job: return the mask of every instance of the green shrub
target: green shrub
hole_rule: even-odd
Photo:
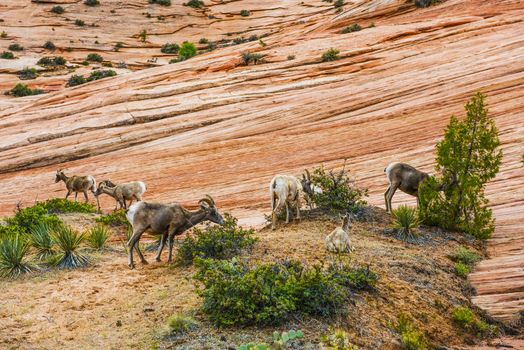
[[[345,285],[351,284],[356,285],[353,280],[349,283],[346,275],[335,276],[330,269],[324,270],[319,266],[306,268],[296,261],[288,261],[250,266],[235,259],[229,260],[195,259],[195,264],[199,270],[194,278],[204,286],[198,289],[198,293],[204,300],[203,311],[208,314],[212,322],[218,326],[249,325],[278,325],[294,316],[305,315],[327,317],[332,317],[346,313],[345,305],[352,294],[352,290]]]
[[[328,266],[327,272],[333,280],[334,280],[339,284],[349,289],[354,292],[367,290],[368,291],[374,290],[375,287],[378,281],[378,275],[367,267],[352,267],[348,262],[335,262]]]
[[[469,266],[461,262],[457,262],[455,265],[455,273],[459,276],[465,278],[470,273],[470,269]]]
[[[88,82],[97,80],[102,79],[108,77],[112,77],[117,75],[117,73],[115,71],[111,70],[99,70],[92,72],[88,78],[86,79],[87,81]]]
[[[24,48],[17,43],[15,43],[8,46],[8,48],[9,50],[14,51],[22,51]]]
[[[85,22],[83,20],[77,19],[76,19],[74,23],[76,26],[80,26],[81,27],[85,26]]]
[[[67,86],[71,87],[83,84],[87,82],[85,78],[81,75],[77,75],[75,74],[70,77],[68,81]]]
[[[264,62],[264,59],[263,59],[265,55],[247,52],[243,53],[242,54],[242,58],[243,64],[247,66],[248,65],[251,63],[255,64],[256,65]]]
[[[344,4],[344,0],[336,0],[334,3],[334,7],[337,9],[341,8],[345,3]]]
[[[475,264],[481,260],[481,259],[480,255],[473,251],[465,247],[461,246],[460,245],[453,253],[451,257],[454,261],[463,263],[464,264],[471,266]]]
[[[415,5],[420,8],[423,8],[431,6],[438,4],[442,2],[442,0],[415,0]]]
[[[197,49],[195,45],[193,43],[189,42],[183,42],[178,51],[178,55],[180,59],[185,60],[194,56],[197,54]]]
[[[171,54],[175,54],[179,52],[180,47],[178,44],[174,43],[167,43],[162,46],[161,51],[162,53]]]
[[[30,240],[31,244],[35,249],[37,258],[41,260],[45,260],[54,255],[55,253],[53,246],[53,242],[51,237],[51,233],[54,227],[49,224],[44,222],[30,228]]]
[[[322,62],[334,61],[339,59],[340,57],[338,56],[340,52],[339,50],[332,48],[322,54],[321,58],[322,60]]]
[[[100,5],[100,4],[99,0],[85,0],[84,3],[85,5],[90,6],[96,6]]]
[[[356,23],[349,26],[348,26],[343,29],[342,29],[341,33],[344,34],[360,31],[363,28],[357,23]]]
[[[406,315],[402,314],[398,317],[397,323],[394,328],[399,332],[400,338],[404,349],[409,350],[424,350],[428,348],[427,343],[422,333],[416,329],[416,328]]]
[[[468,307],[459,307],[453,310],[452,317],[454,322],[460,327],[464,330],[474,333],[477,337],[481,338],[488,337],[492,337],[496,335],[499,331],[498,327],[494,325],[490,325],[485,322],[477,317]]]
[[[38,65],[45,66],[61,66],[66,64],[68,62],[61,56],[58,56],[54,57],[44,57],[40,59],[37,63]]]
[[[207,44],[209,43],[208,39],[204,38],[202,38],[199,40],[199,44]]]
[[[96,62],[103,62],[103,57],[100,55],[96,53],[91,53],[87,55],[86,59],[87,61]]]
[[[89,263],[89,257],[80,251],[80,246],[86,238],[85,234],[80,234],[70,227],[65,225],[60,225],[54,229],[51,235],[54,244],[56,244],[58,252],[54,258],[53,264],[60,268],[72,269],[87,266]]]
[[[419,236],[418,232],[418,228],[420,225],[420,221],[418,215],[417,209],[409,207],[406,205],[401,205],[396,209],[392,211],[392,214],[394,219],[392,227],[395,231],[398,238],[405,241],[411,241],[415,240]]]
[[[33,206],[17,210],[17,211],[14,217],[8,219],[7,221],[9,225],[13,225],[18,227],[25,233],[30,233],[31,229],[36,226],[43,224],[46,224],[53,227],[61,223],[61,222],[57,216],[53,214],[49,214],[48,210],[43,206],[38,203]]]
[[[339,171],[328,171],[327,172],[323,166],[313,169],[311,176],[308,175],[310,184],[321,190],[321,192],[309,191],[306,192],[306,199],[309,203],[313,203],[319,208],[326,211],[340,211],[356,213],[360,209],[367,203],[362,198],[367,195],[367,189],[362,189],[356,186],[349,176],[349,171],[346,170],[345,166]]]
[[[29,245],[20,234],[15,234],[13,235],[8,235],[0,238],[0,277],[9,278],[14,278],[24,273],[32,272],[33,267],[25,260],[29,249]]]
[[[302,331],[290,330],[290,331],[279,333],[281,332],[275,331],[273,332],[271,348],[267,343],[256,343],[252,342],[238,346],[236,350],[259,350],[282,349],[286,349],[289,342],[295,340],[300,339],[304,337],[304,333]]]
[[[170,333],[176,333],[180,334],[182,333],[186,333],[198,326],[198,322],[191,317],[179,313],[173,314],[175,315],[170,316],[167,322],[168,330],[169,328]]]
[[[157,4],[163,6],[170,6],[171,4],[171,0],[149,0],[149,3],[152,4]]]
[[[97,225],[89,230],[87,234],[87,240],[90,246],[95,249],[99,250],[103,249],[106,245],[108,238],[109,240],[110,233],[106,227],[102,225]]]
[[[57,14],[62,14],[66,11],[65,10],[62,6],[55,6],[51,8],[50,12]]]
[[[204,6],[204,2],[200,0],[190,0],[182,5],[194,8],[202,8],[200,7]]]
[[[494,119],[488,115],[488,110],[485,104],[485,96],[481,93],[476,93],[465,106],[466,112],[466,118],[462,121],[452,115],[444,135],[444,139],[436,145],[436,170],[442,174],[440,179],[430,178],[422,183],[419,189],[420,210],[421,216],[426,224],[464,232],[479,239],[486,239],[490,237],[495,227],[489,202],[484,193],[486,183],[495,177],[499,170],[502,158],[502,154],[498,132]]]
[[[342,330],[338,329],[338,330],[333,331],[329,334],[325,335],[321,337],[321,342],[323,346],[322,349],[337,350],[358,350],[357,346],[352,344],[350,337],[348,333]]]
[[[24,84],[18,83],[14,88],[10,90],[10,94],[16,97],[21,97],[35,95],[42,94],[44,90],[38,89],[32,89],[28,87],[28,86]]]
[[[241,227],[237,226],[237,219],[227,213],[224,216],[225,221],[223,226],[213,225],[208,225],[204,231],[197,228],[193,228],[193,235],[187,237],[179,248],[177,252],[176,262],[181,265],[188,265],[192,264],[195,258],[199,258],[206,259],[210,258],[217,259],[229,259],[240,254],[244,250],[249,249],[254,245],[257,240],[254,236],[254,230],[245,230]]]
[[[54,51],[56,48],[55,44],[53,42],[49,41],[48,41],[43,45],[43,49],[44,48],[48,50]]]
[[[105,224],[111,226],[115,227],[116,226],[130,226],[130,225],[125,215],[125,210],[118,210],[114,212],[106,215],[104,215],[96,219],[97,222]]]
[[[288,55],[287,58],[287,60],[294,60],[295,59],[295,55]]]
[[[14,59],[15,57],[13,53],[8,51],[4,51],[0,56],[0,58],[5,59]]]
[[[36,69],[34,68],[29,68],[27,67],[22,70],[18,72],[18,75],[19,79],[24,80],[29,80],[36,79],[39,75]]]
[[[139,37],[142,42],[146,42],[148,33],[147,34],[147,30],[143,29],[145,30],[143,30],[139,33]]]
[[[240,16],[246,17],[250,16],[250,11],[248,10],[241,10],[240,12]]]
[[[8,35],[7,32],[3,31],[0,33],[0,38],[7,38]]]

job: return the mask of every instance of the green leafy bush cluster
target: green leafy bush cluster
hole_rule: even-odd
[[[62,14],[66,11],[65,10],[62,6],[57,5],[57,6],[52,7],[50,11],[51,12],[57,14]]]
[[[418,228],[420,225],[420,221],[417,209],[410,207],[406,205],[401,205],[396,209],[392,211],[394,221],[393,222],[392,227],[395,232],[398,239],[409,242],[415,241],[419,237]]]
[[[149,3],[152,4],[157,4],[163,6],[170,6],[171,4],[171,0],[149,0]]]
[[[481,260],[480,255],[473,251],[463,246],[457,248],[451,256],[451,258],[455,263],[455,271],[458,276],[462,277],[466,277],[470,273],[471,269],[477,262]]]
[[[336,49],[332,48],[330,48],[330,49],[323,53],[321,57],[322,61],[322,62],[326,62],[338,60],[340,58],[339,55],[340,51]]]
[[[398,318],[395,327],[394,325],[395,330],[399,333],[401,342],[405,350],[424,350],[428,349],[427,341],[426,341],[424,336],[414,325],[411,321],[405,314],[401,314]]]
[[[314,169],[310,177],[311,184],[322,190],[320,192],[306,193],[306,200],[315,204],[318,208],[329,211],[342,211],[355,213],[365,205],[364,196],[367,196],[368,190],[357,187],[354,182],[349,178],[349,173],[344,166],[341,170],[337,171],[332,170],[328,171],[322,166]]]
[[[97,222],[102,223],[109,226],[130,226],[125,214],[125,210],[121,209],[109,214],[103,215],[96,219]]]
[[[54,57],[42,57],[37,63],[38,65],[45,66],[62,66],[66,64],[67,62],[65,58],[61,56],[58,56]]]
[[[29,80],[36,79],[39,75],[36,69],[34,68],[29,68],[27,67],[18,72],[18,75],[19,79],[24,80]]]
[[[273,337],[271,345],[269,345],[266,343],[256,343],[252,342],[238,346],[236,350],[271,350],[269,349],[277,350],[282,350],[287,348],[289,342],[291,342],[294,340],[300,339],[304,337],[304,333],[300,330],[292,330],[281,333],[277,331],[273,332]]]
[[[472,310],[467,307],[459,307],[454,310],[452,316],[454,322],[463,329],[467,331],[475,333],[477,337],[481,338],[488,337],[492,337],[498,333],[498,327],[488,324],[482,320],[477,317]]]
[[[87,240],[89,245],[94,249],[100,250],[104,248],[110,236],[110,233],[106,226],[102,225],[97,225],[89,230],[87,234]]]
[[[200,0],[190,0],[182,5],[194,8],[200,8],[204,6],[204,2]]]
[[[96,53],[91,53],[87,55],[86,60],[86,61],[95,62],[101,62],[103,61],[103,57],[100,55]]]
[[[74,74],[76,75],[72,75],[68,80],[67,86],[73,87],[74,86],[80,85],[86,83],[87,81],[82,75],[78,75]]]
[[[321,341],[323,346],[322,349],[329,350],[358,350],[358,347],[352,343],[349,334],[342,330],[338,329],[333,331],[329,334],[322,336]]]
[[[199,270],[194,278],[203,285],[198,290],[199,295],[204,299],[203,311],[208,314],[212,322],[218,326],[249,325],[278,325],[296,315],[307,315],[325,317],[332,317],[344,314],[346,309],[345,305],[350,298],[352,291],[346,285],[350,283],[346,280],[348,274],[338,277],[329,268],[325,270],[318,266],[307,268],[297,261],[287,261],[276,263],[262,264],[251,266],[234,258],[229,260],[196,259],[195,264]],[[349,265],[345,269],[352,269]]]
[[[176,333],[178,334],[185,333],[197,327],[199,323],[191,317],[184,315],[180,313],[176,313],[168,318],[167,325],[170,333]]]
[[[1,55],[0,53],[0,58],[5,59],[14,59],[15,57],[13,53],[8,51],[4,51],[4,53],[3,51]]]
[[[190,58],[196,55],[197,53],[197,49],[194,43],[189,42],[185,41],[187,42],[183,42],[178,51],[178,55],[181,60],[185,60]]]
[[[49,41],[48,41],[44,43],[43,48],[47,49],[48,50],[54,51],[56,48],[55,44],[53,42]]]
[[[176,262],[181,265],[191,265],[196,258],[209,259],[207,258],[218,259],[229,259],[240,254],[245,250],[253,247],[257,240],[254,236],[255,231],[251,229],[245,230],[237,225],[237,219],[227,213],[224,216],[225,223],[221,226],[215,225],[208,225],[205,231],[194,227],[192,235],[187,237],[179,248],[177,252]]]
[[[362,27],[357,23],[355,23],[342,29],[341,33],[344,34],[355,32],[362,30]]]
[[[13,43],[15,44],[10,44],[8,47],[9,50],[14,51],[22,51],[24,48],[20,45],[17,43]]]
[[[438,4],[442,2],[442,0],[415,0],[415,5],[420,8],[424,8]]]
[[[419,189],[420,209],[421,217],[426,224],[453,230],[459,230],[480,239],[488,239],[494,230],[494,220],[486,198],[484,192],[486,184],[495,177],[499,170],[502,158],[498,133],[494,119],[488,115],[488,110],[485,104],[485,96],[478,92],[465,106],[466,118],[461,121],[453,115],[444,133],[444,139],[437,144],[436,170],[442,174],[439,179],[432,177],[423,182]]]
[[[10,90],[9,93],[10,94],[16,97],[22,97],[27,96],[36,95],[44,93],[44,91],[40,89],[32,89],[28,87],[28,86],[24,84],[18,83],[15,87]]]
[[[251,14],[249,10],[241,10],[240,12],[240,16],[245,17],[251,16],[249,15]]]
[[[85,26],[85,22],[83,20],[77,19],[76,19],[74,23],[76,26],[80,26],[81,27]]]
[[[27,241],[19,234],[9,234],[11,235],[0,236],[0,277],[7,278],[14,278],[22,274],[30,272],[34,269],[32,265],[26,258],[30,246]]]
[[[242,53],[242,60],[243,64],[247,66],[248,65],[251,63],[255,64],[256,65],[264,62],[264,55],[255,53],[245,52],[246,53]]]
[[[68,83],[67,85],[71,87],[83,84],[89,82],[101,79],[108,77],[112,77],[117,75],[116,71],[110,70],[96,70],[98,71],[93,71],[88,78],[86,78],[81,75],[73,75],[69,78]]]
[[[162,53],[171,54],[177,54],[180,48],[180,47],[178,44],[174,43],[167,43],[162,46],[161,51]]]
[[[99,0],[85,0],[84,3],[85,5],[90,6],[96,6],[100,5],[100,4]]]

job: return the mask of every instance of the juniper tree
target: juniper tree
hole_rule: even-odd
[[[465,105],[466,117],[462,122],[453,115],[445,131],[444,139],[436,145],[436,169],[441,175],[442,179],[431,178],[423,184],[420,190],[421,212],[423,219],[427,224],[439,226],[446,229],[456,229],[467,233],[481,239],[489,238],[494,229],[494,221],[491,210],[487,207],[488,201],[484,194],[485,185],[497,175],[501,163],[502,155],[498,133],[494,120],[488,114],[488,110],[485,105],[485,96],[479,92]],[[438,183],[443,184],[444,192],[440,194]]]

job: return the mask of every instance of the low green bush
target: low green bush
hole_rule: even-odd
[[[14,51],[22,51],[24,48],[17,43],[15,43],[8,46],[8,48],[9,50]]]
[[[399,333],[401,342],[405,350],[427,350],[428,346],[424,336],[419,330],[418,331],[411,321],[406,315],[402,314],[398,318],[396,324],[394,328]]]
[[[97,222],[100,223],[115,227],[116,226],[130,226],[130,225],[125,215],[125,210],[121,209],[109,214],[104,215],[96,219]]]
[[[323,62],[334,61],[339,59],[340,58],[339,55],[340,51],[336,49],[332,48],[330,48],[330,49],[323,53],[321,57],[322,61]]]
[[[109,230],[105,226],[101,225],[97,225],[89,230],[86,235],[88,243],[93,249],[101,250],[105,247],[110,235]]]
[[[205,38],[201,38],[199,41],[199,44],[208,44],[209,42],[209,40]]]
[[[149,3],[152,4],[157,4],[163,6],[170,6],[171,4],[171,0],[149,0]]]
[[[246,53],[242,53],[242,58],[243,64],[247,66],[248,65],[251,63],[255,64],[256,65],[264,62],[264,55],[255,53],[245,52]]]
[[[481,260],[481,258],[479,254],[474,251],[462,246],[459,246],[453,253],[451,257],[454,261],[463,263],[464,264],[471,266],[475,264]]]
[[[197,49],[195,45],[193,43],[189,42],[183,42],[178,51],[178,55],[181,60],[185,60],[190,58],[196,55],[197,53]]]
[[[180,48],[180,47],[178,44],[174,43],[167,43],[162,46],[161,51],[162,53],[171,54],[177,54]]]
[[[0,277],[9,278],[15,278],[22,274],[30,272],[33,270],[33,266],[28,262],[26,258],[29,248],[28,242],[19,234],[13,234],[0,237]]]
[[[36,69],[34,68],[29,68],[27,67],[18,72],[18,75],[19,79],[24,80],[29,80],[36,79],[39,75]]]
[[[442,0],[415,0],[415,5],[420,8],[423,8],[431,6],[438,4],[442,2]]]
[[[457,262],[454,267],[455,273],[460,277],[466,278],[469,273],[470,273],[470,269],[469,266],[461,262]]]
[[[174,333],[179,334],[186,333],[194,329],[198,326],[198,322],[191,317],[178,313],[170,316],[167,322],[168,330],[169,328],[170,333]]]
[[[48,41],[43,45],[43,49],[44,48],[48,50],[54,51],[56,48],[55,44],[53,42],[49,41]]]
[[[77,232],[67,225],[60,225],[55,228],[51,234],[52,241],[57,247],[57,252],[52,260],[52,264],[60,268],[72,269],[87,266],[90,261],[89,257],[80,251],[80,245],[86,240],[86,235]]]
[[[198,288],[198,293],[204,300],[203,311],[208,314],[212,322],[218,326],[251,325],[278,325],[294,316],[305,315],[324,317],[333,317],[344,314],[348,310],[345,306],[353,292],[342,282],[345,278],[335,277],[328,267],[326,271],[319,266],[308,268],[295,261],[288,261],[250,266],[234,258],[230,260],[194,259],[199,272],[193,277],[203,285]]]
[[[100,55],[96,53],[91,53],[87,55],[86,60],[86,61],[95,62],[103,62],[103,57]]]
[[[9,91],[9,95],[10,94],[16,97],[22,97],[41,94],[45,92],[44,91],[40,89],[32,89],[28,87],[28,86],[24,84],[18,83],[14,88]]]
[[[249,10],[241,10],[240,12],[240,16],[245,17],[251,16],[249,15],[251,14]]]
[[[87,82],[93,81],[101,79],[108,77],[112,77],[117,75],[117,73],[115,71],[111,70],[95,70],[97,71],[93,71],[87,79],[86,78]]]
[[[51,12],[57,14],[62,14],[66,11],[65,10],[62,6],[57,5],[57,6],[52,7],[50,11]]]
[[[350,337],[348,333],[340,329],[331,332],[330,334],[324,335],[321,338],[321,342],[323,346],[322,349],[331,350],[358,350],[358,347],[352,343]]]
[[[15,57],[13,53],[8,51],[4,51],[0,56],[0,58],[5,59],[14,59]]]
[[[393,218],[394,220],[392,226],[393,229],[396,233],[396,237],[404,241],[413,241],[417,239],[419,235],[418,232],[418,228],[421,222],[416,208],[412,208],[405,205],[402,205],[392,211]]]
[[[229,259],[242,253],[242,251],[252,248],[257,240],[254,236],[255,230],[245,230],[237,225],[237,219],[227,213],[224,216],[224,225],[220,226],[216,225],[208,225],[205,231],[194,227],[192,235],[187,237],[177,251],[177,255],[176,260],[177,264],[186,266],[192,264],[195,258],[199,258],[206,259],[210,258],[215,259]]]
[[[83,20],[77,19],[76,19],[74,23],[76,26],[80,26],[81,27],[85,26],[85,22]]]
[[[458,307],[453,310],[452,317],[454,322],[460,327],[464,330],[475,333],[477,337],[482,338],[495,336],[499,331],[498,327],[494,325],[490,325],[485,322],[477,317],[473,311],[467,307]]]
[[[345,3],[344,0],[337,0],[335,1],[334,2],[334,7],[337,9],[341,8]]]
[[[269,349],[279,350],[286,349],[289,342],[300,339],[304,337],[304,333],[301,331],[292,330],[280,333],[280,332],[274,330],[271,345],[269,345],[266,343],[258,343],[252,342],[238,346],[236,350],[271,350]]]
[[[93,7],[95,6],[99,6],[100,4],[99,0],[85,0],[84,3],[85,5]]]
[[[360,31],[363,28],[357,23],[355,23],[342,29],[341,33],[344,34]]]
[[[38,259],[42,260],[46,260],[52,256],[56,253],[53,246],[54,244],[51,237],[51,233],[55,227],[49,224],[44,222],[30,228],[30,241],[32,245],[36,251],[36,255]]]
[[[64,57],[60,56],[55,56],[57,57],[42,57],[37,63],[38,65],[45,66],[61,66],[66,64],[67,62]]]
[[[204,2],[200,0],[190,0],[182,5],[194,8],[200,8],[204,6]]]
[[[82,75],[78,75],[74,74],[76,75],[72,75],[68,80],[67,86],[72,87],[86,83],[87,81]]]

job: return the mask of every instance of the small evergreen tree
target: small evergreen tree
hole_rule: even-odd
[[[494,222],[491,209],[487,208],[488,201],[483,193],[486,183],[494,178],[498,172],[502,157],[502,152],[499,148],[500,144],[498,133],[494,120],[490,118],[484,101],[485,97],[482,93],[478,93],[465,105],[466,113],[466,119],[461,121],[453,115],[445,131],[444,139],[437,144],[436,170],[442,174],[442,178],[438,180],[431,178],[423,183],[420,190],[421,213],[424,220],[427,224],[439,226],[446,229],[457,229],[481,239],[489,238],[494,229]],[[444,189],[443,193],[438,191]]]

